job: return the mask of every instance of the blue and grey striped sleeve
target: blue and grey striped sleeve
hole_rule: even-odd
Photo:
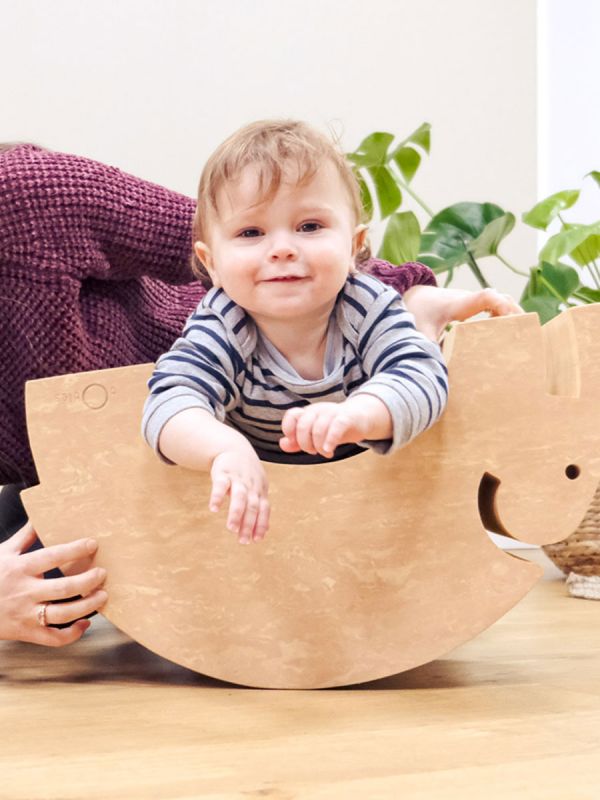
[[[448,374],[439,346],[416,330],[413,317],[406,309],[399,295],[387,288],[367,306],[358,333],[358,354],[368,379],[353,392],[352,396],[365,393],[376,396],[385,403],[393,419],[393,440],[367,443],[379,453],[391,452],[406,444],[437,421],[446,407],[448,393]],[[361,290],[368,292],[371,287],[360,278]],[[360,304],[360,295],[354,300]]]
[[[231,337],[221,315],[216,311],[201,304],[188,320],[182,335],[174,344],[171,349],[159,358],[148,384],[150,393],[145,402],[142,420],[142,432],[145,439],[158,455],[165,460],[158,448],[158,440],[163,427],[177,413],[190,408],[200,408],[208,411],[220,421],[224,421],[226,412],[238,403],[239,391],[235,381],[236,376],[244,366],[242,357]]]

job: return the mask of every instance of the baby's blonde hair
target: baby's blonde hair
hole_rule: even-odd
[[[220,189],[230,181],[237,180],[248,165],[257,169],[259,192],[257,204],[270,199],[275,195],[284,177],[289,174],[286,168],[291,164],[296,168],[298,186],[310,181],[326,160],[334,164],[347,191],[356,224],[363,222],[364,216],[359,186],[351,165],[335,142],[305,122],[284,119],[257,121],[238,130],[222,143],[211,156],[205,166],[199,182],[197,207],[193,223],[193,242],[207,240],[207,221],[210,215],[218,213],[217,196]],[[206,269],[194,253],[192,259],[192,269],[204,285],[211,286],[211,281]],[[367,260],[371,254],[366,244],[356,256],[357,264]]]

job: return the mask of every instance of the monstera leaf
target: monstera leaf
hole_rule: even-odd
[[[540,260],[554,263],[564,255],[570,255],[578,264],[583,265],[596,258],[600,253],[600,221],[587,225],[566,225],[561,231],[550,238],[540,253]]]
[[[419,222],[413,212],[392,213],[388,222],[381,247],[377,256],[394,264],[400,264],[417,260],[421,237]]]
[[[580,286],[579,275],[573,267],[559,262],[555,263],[544,262],[530,270],[530,278],[521,298],[520,303],[525,311],[537,312],[542,323],[546,322],[555,317],[576,293]]]
[[[496,254],[500,242],[513,229],[515,222],[514,215],[491,203],[473,203],[463,202],[449,207],[433,217],[423,232],[418,259],[429,266],[436,272],[449,271],[450,277],[454,268],[466,263],[472,266],[475,258]]]
[[[366,212],[371,216],[374,206],[372,194],[365,179],[360,175],[360,170],[365,170],[371,178],[375,192],[380,215],[383,220],[396,210],[402,202],[402,195],[395,179],[388,166],[388,149],[394,139],[394,135],[386,132],[374,132],[364,139],[353,153],[347,154],[348,159],[358,168],[363,204]]]
[[[412,145],[416,145],[428,154],[430,151],[430,135],[431,127],[429,123],[423,123],[418,129],[414,131],[399,144],[391,154],[391,158],[398,168],[404,180],[409,184],[416,173],[421,162],[421,156],[418,150]]]
[[[402,205],[403,199],[402,188],[408,185],[416,173],[421,162],[420,150],[429,153],[430,143],[430,124],[424,123],[404,139],[390,152],[390,148],[395,138],[393,134],[378,130],[365,138],[353,152],[345,154],[349,161],[354,164],[361,191],[362,202],[366,215],[370,219],[376,209],[382,221],[390,216]]]
[[[559,215],[561,211],[569,208],[577,202],[580,194],[579,190],[566,190],[554,194],[537,203],[531,210],[523,214],[522,218],[525,223],[537,229],[546,230],[550,223]]]

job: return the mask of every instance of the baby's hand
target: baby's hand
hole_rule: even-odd
[[[227,520],[227,528],[238,535],[240,544],[246,544],[263,539],[268,529],[270,509],[268,499],[268,480],[264,469],[257,455],[253,453],[242,453],[233,450],[221,453],[214,458],[211,469],[212,489],[208,508],[215,513],[219,510],[226,495],[230,494],[230,502]]]
[[[302,451],[312,454],[320,454],[328,458],[332,457],[337,446],[343,443],[358,442],[366,438],[370,427],[368,416],[357,398],[340,403],[321,402],[301,407],[289,409],[282,420],[282,430],[284,435],[279,442],[281,449],[290,453]]]

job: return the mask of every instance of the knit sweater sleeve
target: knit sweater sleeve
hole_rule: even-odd
[[[361,271],[371,275],[394,289],[401,295],[414,285],[437,285],[435,275],[431,269],[425,265],[418,262],[409,262],[396,266],[378,258],[371,258],[361,266]]]
[[[0,245],[4,258],[10,260],[15,269],[47,269],[61,272],[78,280],[89,278],[121,281],[149,276],[173,284],[189,283],[193,278],[189,262],[191,247],[191,225],[195,207],[194,201],[173,191],[130,175],[116,168],[79,156],[55,152],[30,145],[22,145],[0,153],[0,191],[2,198],[2,225],[0,229]]]

